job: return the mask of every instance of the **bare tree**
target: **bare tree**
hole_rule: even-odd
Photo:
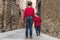
[[[1,28],[3,29],[4,25],[4,10],[5,4],[5,0],[1,0],[3,1],[3,6],[2,17],[2,24]]]

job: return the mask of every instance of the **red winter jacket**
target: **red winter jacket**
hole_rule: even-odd
[[[38,16],[39,17],[35,17],[34,20],[34,25],[36,26],[40,26],[41,24],[41,18]]]
[[[27,7],[26,9],[25,7],[23,19],[24,21],[27,16],[32,16],[34,19],[34,8],[30,7]]]

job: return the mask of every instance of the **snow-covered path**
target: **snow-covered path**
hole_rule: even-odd
[[[33,32],[33,39],[27,38],[29,39],[25,39],[25,29],[17,29],[19,30],[9,31],[11,32],[0,33],[0,40],[60,40],[60,39],[54,38],[49,36],[42,33],[41,32],[41,36],[37,37],[35,34],[35,32]]]

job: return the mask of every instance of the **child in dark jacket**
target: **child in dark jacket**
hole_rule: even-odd
[[[41,23],[41,19],[36,13],[34,20],[34,24],[36,31],[36,35],[39,36],[40,34],[40,29]]]

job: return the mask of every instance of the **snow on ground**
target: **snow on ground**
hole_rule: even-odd
[[[3,33],[0,33],[0,40],[60,40],[60,39],[54,38],[42,33],[41,34],[41,35],[37,37],[35,34],[35,32],[33,32],[33,39],[27,38],[29,39],[25,39],[25,29],[18,29],[16,30]]]

